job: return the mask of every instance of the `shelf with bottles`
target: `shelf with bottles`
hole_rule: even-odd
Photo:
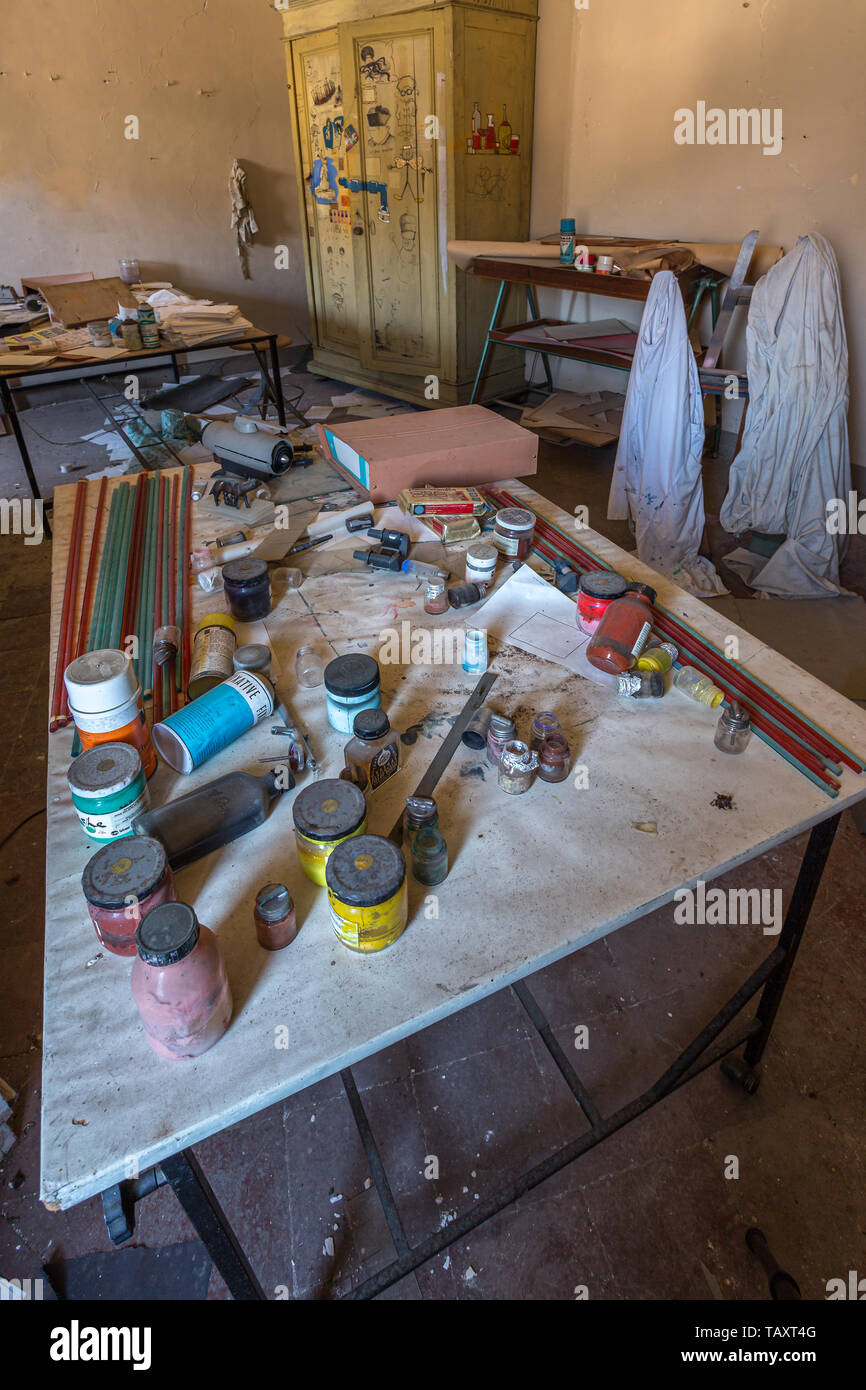
[[[471,133],[466,138],[466,154],[495,154],[508,156],[518,154],[520,137],[514,135],[507,114],[507,104],[502,105],[502,118],[497,128],[492,111],[486,114],[486,120],[482,115],[476,100],[471,117]]]

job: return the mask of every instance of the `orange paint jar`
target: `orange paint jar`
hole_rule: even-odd
[[[84,751],[105,743],[122,742],[134,746],[140,755],[145,775],[148,779],[157,768],[156,755],[144,714],[140,686],[136,678],[131,659],[122,651],[111,649],[99,649],[87,653],[71,662],[64,673],[69,705]]]

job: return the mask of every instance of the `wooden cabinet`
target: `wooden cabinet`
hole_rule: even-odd
[[[431,406],[463,404],[469,399],[496,287],[454,269],[444,249],[449,239],[522,240],[528,238],[532,132],[536,0],[499,0],[412,6],[411,0],[290,0],[284,21],[314,351],[311,371]],[[505,350],[486,386],[492,394],[517,387],[525,377],[522,356]],[[487,129],[489,115],[493,125],[493,149]]]

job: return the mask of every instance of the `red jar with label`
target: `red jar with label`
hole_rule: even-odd
[[[89,913],[101,945],[112,954],[129,957],[136,955],[136,932],[143,915],[159,905],[176,900],[175,884],[164,847],[157,839],[147,836],[130,836],[117,842],[106,844],[87,862],[81,882]]]
[[[653,619],[652,606],[656,599],[656,591],[650,586],[637,583],[629,585],[624,596],[610,603],[586,649],[587,660],[598,669],[613,674],[621,674],[628,671],[642,650],[650,634]]]
[[[577,595],[576,620],[582,631],[590,635],[594,634],[610,603],[625,595],[627,588],[627,582],[625,578],[613,571],[600,571],[585,574],[580,578]]]
[[[149,1045],[161,1058],[178,1059],[198,1057],[215,1044],[227,1029],[232,1013],[232,999],[219,942],[210,930],[199,923],[191,906],[175,901],[152,909],[142,920],[136,934],[137,956],[132,968],[131,987]]]

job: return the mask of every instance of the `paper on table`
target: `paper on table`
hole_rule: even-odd
[[[604,337],[613,335],[632,334],[637,331],[633,326],[617,319],[604,319],[593,322],[580,323],[576,322],[559,325],[544,325],[544,335],[558,340],[577,341],[586,338]]]
[[[34,368],[42,367],[55,360],[56,354],[31,352],[0,351],[0,370],[7,370],[13,367]]]
[[[499,641],[518,647],[538,657],[561,665],[572,672],[606,685],[616,685],[616,679],[591,667],[584,656],[589,638],[576,625],[576,605],[568,596],[562,593],[528,566],[524,565],[490,595],[472,617],[464,619],[466,627],[482,627]]]

